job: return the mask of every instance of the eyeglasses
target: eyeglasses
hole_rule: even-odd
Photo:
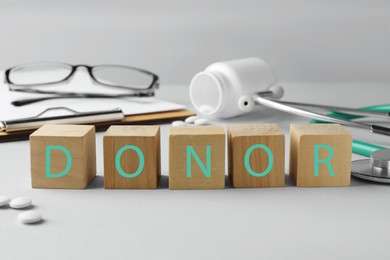
[[[33,63],[20,65],[10,68],[5,71],[5,83],[7,83],[10,91],[44,94],[52,94],[56,96],[37,98],[32,98],[13,101],[12,104],[16,106],[21,106],[50,99],[71,98],[111,98],[134,97],[147,97],[154,96],[154,90],[159,87],[159,77],[154,73],[141,69],[128,66],[118,65],[99,65],[95,66],[81,65],[72,65],[64,63],[54,63]],[[68,82],[80,66],[86,68],[89,75],[94,82],[101,86],[116,89],[120,89],[126,91],[119,94],[85,93],[70,91],[58,91],[50,89],[51,86]]]

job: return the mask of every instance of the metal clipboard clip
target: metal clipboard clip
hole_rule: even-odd
[[[30,130],[37,129],[43,125],[48,124],[89,124],[94,123],[115,121],[119,121],[123,120],[124,116],[122,109],[118,108],[111,110],[107,110],[88,112],[79,112],[69,108],[65,107],[53,107],[47,109],[35,116],[31,117],[12,120],[0,121],[0,132],[10,132],[26,130]],[[74,114],[57,116],[47,117],[40,117],[48,112],[54,110],[66,110],[71,112]]]

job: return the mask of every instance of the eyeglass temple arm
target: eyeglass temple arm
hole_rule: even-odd
[[[27,105],[43,101],[55,99],[77,98],[112,98],[133,97],[150,97],[154,96],[154,92],[149,92],[145,93],[140,93],[122,94],[114,95],[94,94],[90,94],[76,93],[59,95],[55,96],[36,98],[31,98],[16,100],[12,101],[11,104],[18,107]]]

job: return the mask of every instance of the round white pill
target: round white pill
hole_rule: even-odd
[[[10,201],[9,206],[12,208],[16,209],[20,209],[25,208],[31,206],[32,202],[32,200],[28,198],[22,197],[18,197],[20,198],[15,198]]]
[[[182,126],[186,126],[186,123],[183,121],[176,121],[172,122],[172,124],[173,127]]]
[[[208,119],[204,118],[200,118],[200,119],[195,120],[194,124],[197,125],[207,125],[209,123]]]
[[[6,196],[0,196],[0,207],[7,205],[10,201],[10,197]]]
[[[213,107],[208,105],[204,105],[199,108],[199,109],[202,113],[207,114],[213,113],[212,112],[216,109]]]
[[[23,212],[18,215],[18,219],[21,223],[28,224],[36,223],[40,221],[41,221],[42,217],[40,213],[38,211],[34,210],[31,210]]]
[[[191,116],[185,119],[186,124],[187,123],[193,123],[199,118],[196,116]]]

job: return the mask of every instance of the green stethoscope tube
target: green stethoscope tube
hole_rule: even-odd
[[[370,157],[371,153],[377,150],[387,149],[388,148],[384,147],[364,142],[356,140],[353,140],[352,145],[352,151],[353,153],[362,155],[368,157]],[[378,105],[365,107],[359,108],[363,110],[374,111],[379,112],[390,113],[390,104],[386,104],[382,105]],[[331,112],[333,113],[328,114],[329,116],[350,120],[360,118],[364,118],[365,116],[350,115],[350,114],[335,112]],[[327,122],[316,120],[312,120],[311,123],[325,123]]]
[[[356,140],[353,140],[352,143],[352,151],[353,153],[362,155],[368,157],[370,157],[371,153],[377,150],[387,149],[384,147],[368,143]]]

